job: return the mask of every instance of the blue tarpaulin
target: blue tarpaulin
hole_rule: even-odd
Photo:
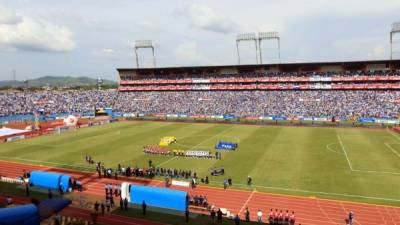
[[[23,225],[39,225],[40,223],[37,207],[33,204],[28,204],[30,205],[26,205],[17,207],[0,209],[0,224],[3,225],[16,225],[14,224]]]
[[[67,199],[49,199],[40,202],[39,206],[35,206],[34,204],[31,204],[9,208],[0,209],[0,225],[39,225],[41,220],[47,219],[55,213],[59,212],[70,204],[71,204],[71,200]]]
[[[59,199],[49,199],[41,201],[38,207],[39,211],[39,215],[41,219],[45,219],[56,213],[60,212],[61,210],[65,208],[70,204],[71,204],[71,200],[69,199],[65,199],[61,198]]]
[[[70,183],[71,178],[70,176],[62,174],[61,177],[60,182],[62,183],[62,187],[64,192],[68,191],[69,187],[70,189],[70,185],[71,181]]]
[[[65,193],[69,188],[70,186],[70,176],[65,175],[57,173],[46,172],[40,171],[32,171],[30,177],[29,182],[32,186],[44,188],[48,189],[59,190],[60,184],[62,184],[62,188]]]
[[[183,191],[174,190],[165,188],[161,188],[145,186],[141,186],[131,185],[130,190],[131,203],[139,204],[141,205],[145,201],[146,205],[155,207],[171,209],[181,211],[186,211],[188,205],[187,200],[187,193]]]

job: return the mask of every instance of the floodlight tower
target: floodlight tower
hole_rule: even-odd
[[[139,67],[139,62],[138,53],[138,49],[142,48],[143,49],[150,48],[152,50],[153,60],[153,66],[156,67],[156,63],[154,51],[154,47],[152,43],[152,40],[136,40],[135,42],[135,46],[136,64],[138,69]]]
[[[101,86],[103,82],[102,78],[98,77],[97,80],[97,86],[98,90],[101,90]]]
[[[400,22],[396,22],[392,24],[392,28],[390,34],[390,52],[391,50],[390,55],[391,53],[390,57],[391,61],[393,58],[393,53],[398,53],[397,51],[393,51],[393,38],[396,34],[400,34]]]
[[[240,64],[240,56],[239,45],[241,41],[254,41],[255,45],[256,61],[257,65],[258,63],[258,48],[256,34],[254,33],[241,33],[237,35],[236,42],[237,51],[238,59],[238,64]]]
[[[258,36],[259,54],[260,64],[262,64],[262,51],[261,44],[263,40],[275,40],[277,41],[277,45],[278,55],[279,62],[281,62],[280,53],[280,38],[279,33],[275,31],[270,31],[272,32],[260,32],[259,31]]]

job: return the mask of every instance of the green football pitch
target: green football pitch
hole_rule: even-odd
[[[212,185],[221,187],[223,179],[232,178],[234,188],[246,188],[246,179],[249,174],[253,180],[253,187],[258,191],[349,200],[396,205],[400,205],[400,135],[388,130],[341,128],[255,126],[224,124],[204,124],[157,122],[133,122],[121,122],[41,137],[0,145],[0,159],[52,166],[72,168],[80,170],[95,169],[85,163],[85,154],[91,155],[95,161],[103,161],[106,166],[115,168],[117,164],[146,167],[150,158],[155,165],[166,168],[175,168],[195,171],[201,177],[208,175]],[[209,150],[215,153],[214,146],[219,140],[238,142],[240,147],[235,151],[223,151],[221,160],[212,159],[184,158],[169,156],[150,156],[143,153],[143,145],[156,145],[163,136],[176,136],[177,144],[170,145],[171,149],[192,150]],[[214,177],[210,176],[210,169],[224,165],[225,176]]]

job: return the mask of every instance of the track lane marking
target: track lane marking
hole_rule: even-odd
[[[255,192],[256,194],[256,190],[254,189],[249,196],[243,205],[240,209],[238,213],[240,216],[241,214],[244,209],[248,204],[252,198],[254,194]]]

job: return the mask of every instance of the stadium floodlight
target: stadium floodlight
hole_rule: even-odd
[[[390,34],[390,55],[391,53],[390,57],[391,61],[393,58],[393,54],[395,53],[399,53],[398,51],[394,51],[393,48],[393,44],[396,42],[393,42],[393,38],[394,38],[396,34],[400,34],[400,22],[396,22],[392,24],[392,28]]]
[[[275,31],[271,31],[273,32],[259,32],[258,34],[258,38],[261,40],[275,39],[279,39],[279,33]]]
[[[259,52],[260,64],[262,64],[262,55],[261,42],[264,40],[276,40],[277,42],[278,58],[280,63],[280,36],[278,32],[274,31],[269,31],[271,32],[259,32],[258,34],[258,38]]]
[[[139,64],[138,49],[144,48],[142,49],[150,48],[152,50],[153,60],[153,64],[155,68],[156,66],[155,55],[154,51],[154,47],[152,41],[153,40],[136,40],[135,42],[134,49],[135,47],[136,62],[137,68],[139,68]]]
[[[98,77],[96,83],[97,81],[97,86],[98,90],[101,90],[101,86],[103,82],[103,81],[101,77]]]
[[[256,34],[254,33],[240,33],[237,35],[237,39],[235,40],[240,41],[251,41],[256,40]]]
[[[391,32],[394,32],[392,33],[396,32],[400,32],[400,22],[397,22],[392,24],[392,28]]]
[[[239,43],[243,41],[253,41],[255,42],[256,58],[256,62],[258,65],[258,55],[257,57],[258,48],[256,34],[254,33],[239,33],[238,35],[237,33],[236,43],[238,59],[238,64],[240,64],[240,56],[239,47]]]

